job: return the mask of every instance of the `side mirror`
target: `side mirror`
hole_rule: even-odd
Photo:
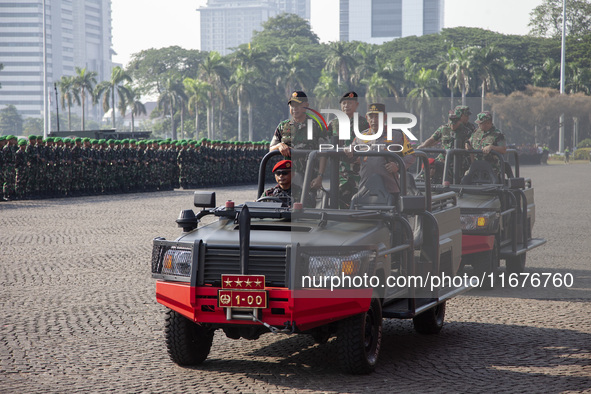
[[[422,195],[418,196],[402,196],[400,199],[400,209],[401,213],[408,214],[415,214],[422,213],[426,211],[426,197]]]
[[[194,193],[194,205],[195,207],[206,208],[211,208],[216,207],[216,203],[215,192],[200,192],[198,191]]]

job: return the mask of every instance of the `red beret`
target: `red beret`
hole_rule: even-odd
[[[273,167],[272,173],[273,172],[277,171],[275,170],[284,169],[291,170],[292,164],[291,160],[283,160],[279,162]]]

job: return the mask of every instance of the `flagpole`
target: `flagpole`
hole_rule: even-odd
[[[44,134],[44,138],[48,137],[49,130],[48,117],[48,109],[47,96],[48,92],[47,79],[47,52],[46,21],[46,0],[43,0],[42,4],[43,8],[42,16],[43,20],[42,26],[43,30],[43,95],[42,93],[43,100],[43,114]]]

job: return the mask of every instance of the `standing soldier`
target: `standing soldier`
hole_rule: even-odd
[[[467,130],[468,137],[472,135],[476,129],[475,125],[471,122],[469,121],[469,117],[471,114],[469,107],[464,105],[460,105],[455,107],[454,112],[460,111],[461,118],[460,119],[462,124]]]
[[[352,197],[357,192],[359,179],[359,166],[342,159],[339,164],[339,203],[341,208],[348,208]],[[357,110],[359,105],[357,92],[351,91],[344,94],[340,101],[340,109],[349,117],[349,134],[350,138],[345,140],[339,140],[337,144],[341,147],[349,147],[355,136],[354,131],[354,121],[353,117]],[[338,138],[339,134],[339,123],[338,118],[334,118],[328,125],[329,136]],[[368,130],[369,126],[366,117],[358,117],[358,131]],[[342,126],[347,128],[347,125]]]
[[[291,158],[291,149],[314,150],[318,150],[321,143],[325,143],[327,138],[327,130],[319,127],[316,122],[312,122],[312,138],[308,140],[307,126],[309,117],[306,112],[308,103],[307,95],[302,91],[294,91],[288,101],[291,118],[280,122],[275,131],[270,146],[270,151],[279,150],[285,159],[291,159],[293,163],[293,167],[296,172],[293,177],[293,181],[297,183],[297,175],[302,176],[305,169],[306,162],[305,158]],[[327,159],[323,158],[320,163],[316,177],[311,181],[311,187],[314,189],[321,187],[322,183],[322,175],[324,171]]]
[[[27,192],[28,198],[36,198],[38,190],[35,190],[38,188],[37,183],[39,160],[37,145],[37,138],[35,135],[31,135],[27,138],[29,139],[29,143],[26,148],[26,151],[30,165],[29,166],[27,186]]]
[[[7,144],[6,137],[4,136],[0,136],[0,187],[2,187],[3,189],[5,177],[5,165],[3,149],[6,144]],[[0,201],[3,201],[3,198],[1,198]]]
[[[3,186],[3,190],[4,200],[8,201],[14,198],[15,188],[16,173],[15,166],[15,154],[17,150],[17,138],[13,135],[9,135],[5,138],[8,142],[3,149],[4,160],[5,170],[5,181]]]
[[[82,185],[82,159],[81,155],[82,145],[82,138],[78,137],[74,139],[74,144],[71,150],[72,162],[72,195],[79,195],[81,191]]]
[[[27,185],[30,162],[28,160],[28,156],[26,152],[27,144],[27,140],[23,139],[18,140],[18,150],[14,154],[15,178],[15,194],[16,198],[21,200],[26,199],[27,195]]]
[[[507,149],[504,134],[493,125],[491,113],[487,111],[478,114],[476,123],[477,123],[479,127],[472,135],[466,145],[466,149],[480,149],[483,151],[484,159],[490,162],[498,177],[500,175],[501,169],[500,163],[497,157],[489,154],[491,151],[495,151],[501,154],[505,154]],[[478,153],[477,159],[482,159],[483,155]]]

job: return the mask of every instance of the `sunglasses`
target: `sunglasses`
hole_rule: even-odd
[[[280,175],[284,176],[292,173],[291,172],[290,170],[278,170],[273,173],[276,175]]]

